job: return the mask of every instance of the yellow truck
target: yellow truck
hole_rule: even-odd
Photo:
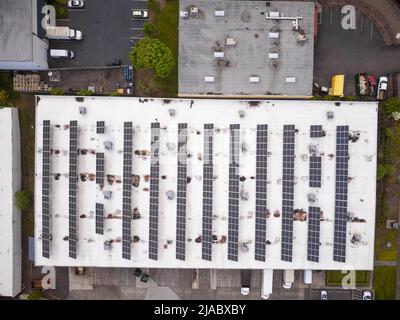
[[[336,75],[332,77],[332,83],[330,91],[330,95],[339,97],[343,97],[344,95],[344,83],[345,75]]]

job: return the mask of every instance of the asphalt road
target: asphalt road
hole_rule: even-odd
[[[129,54],[133,45],[143,37],[143,27],[145,20],[132,19],[132,9],[145,9],[148,7],[147,0],[114,0],[111,2],[108,0],[86,0],[86,5],[84,9],[77,9],[69,10],[69,19],[57,20],[57,25],[65,26],[82,31],[84,37],[82,41],[62,41],[54,40],[50,41],[50,49],[63,49],[72,50],[76,56],[74,59],[59,59],[49,58],[49,62],[50,68],[78,68],[103,67],[120,63],[123,65],[130,64],[129,59]]]
[[[397,72],[400,72],[400,47],[386,47],[382,38],[377,28],[371,20],[357,12],[357,30],[344,30],[341,26],[341,15],[340,8],[323,8],[319,29],[318,39],[315,48],[314,81],[321,85],[329,87],[331,80],[331,76],[337,74],[346,74],[345,87],[345,95],[355,95],[355,74],[363,72],[379,76]]]

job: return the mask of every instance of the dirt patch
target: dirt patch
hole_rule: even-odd
[[[136,71],[135,76],[135,81],[136,85],[135,88],[135,92],[136,96],[141,96],[162,97],[163,95],[163,91],[160,85],[157,81],[154,74],[153,70],[149,68],[144,68]]]

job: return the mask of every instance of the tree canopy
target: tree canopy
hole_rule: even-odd
[[[175,63],[171,50],[162,42],[158,39],[154,39],[146,37],[138,42],[132,50],[130,54],[130,59],[135,69],[152,68],[157,76],[160,78],[166,78],[170,73]]]

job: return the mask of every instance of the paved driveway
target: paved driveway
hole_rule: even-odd
[[[129,64],[129,54],[133,45],[143,37],[143,27],[145,20],[132,19],[132,9],[145,9],[148,7],[147,0],[86,0],[86,7],[82,10],[69,10],[69,15],[68,19],[62,20],[57,20],[57,25],[65,26],[82,31],[84,36],[83,41],[64,41],[52,40],[50,43],[50,49],[65,49],[72,50],[76,56],[74,59],[59,59],[49,58],[49,64],[51,68],[77,68],[100,67],[108,66],[121,63],[122,65]]]
[[[318,40],[315,47],[315,55],[314,80],[321,85],[330,87],[330,77],[335,74],[346,74],[345,89],[345,95],[355,95],[355,89],[354,78],[355,74],[363,72],[374,74],[378,76],[400,71],[400,47],[387,47],[373,22],[358,11],[357,14],[357,30],[344,30],[341,26],[341,15],[340,8],[323,8],[322,14],[319,26],[319,31]]]

